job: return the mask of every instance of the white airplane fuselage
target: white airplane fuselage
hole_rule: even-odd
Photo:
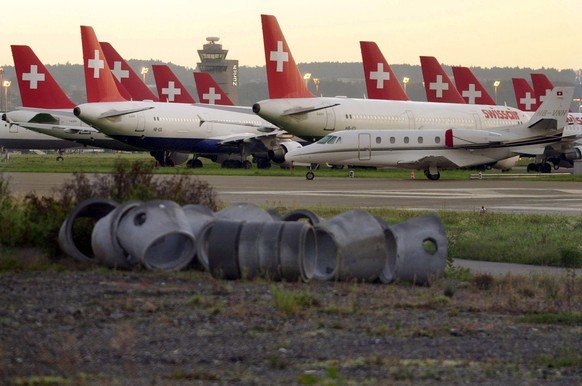
[[[11,111],[5,114],[9,122],[17,122],[20,126],[37,133],[37,135],[45,137],[48,136],[55,141],[63,140],[75,142],[74,146],[81,145],[115,150],[128,151],[138,151],[143,150],[118,141],[92,128],[78,118],[74,116],[72,109],[57,110],[53,109],[25,108]]]
[[[0,131],[0,147],[5,149],[22,150],[34,149],[39,150],[61,149],[79,147],[81,146],[76,143],[36,132],[15,124],[10,124],[4,121],[3,120]]]
[[[152,102],[107,102],[82,104],[75,108],[75,114],[82,120],[107,135],[125,143],[150,150],[167,150],[197,153],[220,153],[228,151],[228,146],[224,146],[225,141],[258,137],[278,128],[253,114],[250,108],[234,107],[214,107],[189,104]]]

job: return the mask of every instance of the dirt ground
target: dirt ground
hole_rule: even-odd
[[[147,271],[122,272],[74,265],[63,270],[32,272],[3,272],[0,276],[0,376],[3,384],[49,385],[196,385],[348,384],[359,385],[411,384],[532,385],[582,385],[582,324],[579,318],[569,322],[534,322],[520,319],[525,315],[569,315],[582,313],[582,287],[579,278],[509,277],[463,283],[443,279],[428,287],[415,287],[404,283],[396,284],[324,282],[283,283],[264,280],[218,281],[205,272],[158,273]]]

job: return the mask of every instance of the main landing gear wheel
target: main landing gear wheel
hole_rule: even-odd
[[[550,163],[544,162],[546,163],[531,163],[527,165],[527,172],[529,172],[551,173],[551,171],[552,167]]]
[[[308,171],[306,174],[306,179],[309,180],[313,180],[315,176],[313,172],[312,171]]]
[[[440,179],[440,172],[438,172],[435,174],[431,174],[429,170],[427,169],[423,171],[425,172],[424,173],[427,178],[427,179],[435,181]]]

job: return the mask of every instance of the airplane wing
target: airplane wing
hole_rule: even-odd
[[[438,165],[438,169],[450,169],[466,167],[483,164],[486,164],[499,161],[496,159],[481,155],[470,154],[463,152],[449,151],[446,155],[436,156],[430,155],[417,158],[403,159],[396,164],[401,167],[422,169],[426,169],[433,165]]]
[[[287,110],[283,112],[282,116],[288,116],[292,115],[305,114],[311,112],[317,111],[334,107],[339,105],[339,103],[335,103],[333,104],[329,104],[320,106],[300,107],[295,108]]]
[[[54,124],[23,122],[12,122],[12,124],[17,124],[17,125],[34,131],[38,131],[43,133],[47,133],[47,130],[63,131],[67,133],[74,134],[90,134],[99,133],[99,131],[91,127],[83,127],[62,125]]]
[[[223,138],[220,144],[223,145],[238,143],[243,142],[258,142],[269,138],[276,139],[289,139],[293,136],[282,130],[275,131],[263,134],[249,133],[244,133],[233,135]]]

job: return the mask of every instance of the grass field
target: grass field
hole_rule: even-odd
[[[140,160],[155,162],[148,153],[98,153],[87,152],[83,153],[65,153],[63,161],[56,161],[56,153],[49,153],[44,155],[30,154],[10,154],[9,160],[3,160],[0,164],[0,172],[58,172],[69,173],[73,172],[90,173],[107,173],[112,171],[115,161],[119,159]],[[196,175],[237,175],[268,176],[304,176],[308,168],[303,166],[292,169],[283,169],[274,164],[270,169],[257,169],[254,164],[252,169],[224,169],[218,164],[202,158],[204,164],[204,168],[194,169],[188,169],[184,164],[171,168],[156,168],[154,173],[168,174],[186,173]],[[354,170],[356,176],[360,178],[384,178],[405,179],[410,177],[411,171],[406,169],[388,168],[379,170],[358,168]],[[570,173],[573,169],[560,169],[551,176],[532,173],[529,178],[537,180],[578,181],[582,182],[582,175],[564,174]],[[446,170],[441,172],[441,180],[466,180],[480,171],[472,170]],[[502,173],[497,170],[484,171],[483,174],[502,174],[506,177],[513,175],[520,179],[525,172],[525,166],[532,160],[524,159],[511,171]],[[323,166],[316,171],[317,177],[347,177],[350,169],[334,169]],[[425,179],[422,171],[416,171],[415,176],[419,179]]]

